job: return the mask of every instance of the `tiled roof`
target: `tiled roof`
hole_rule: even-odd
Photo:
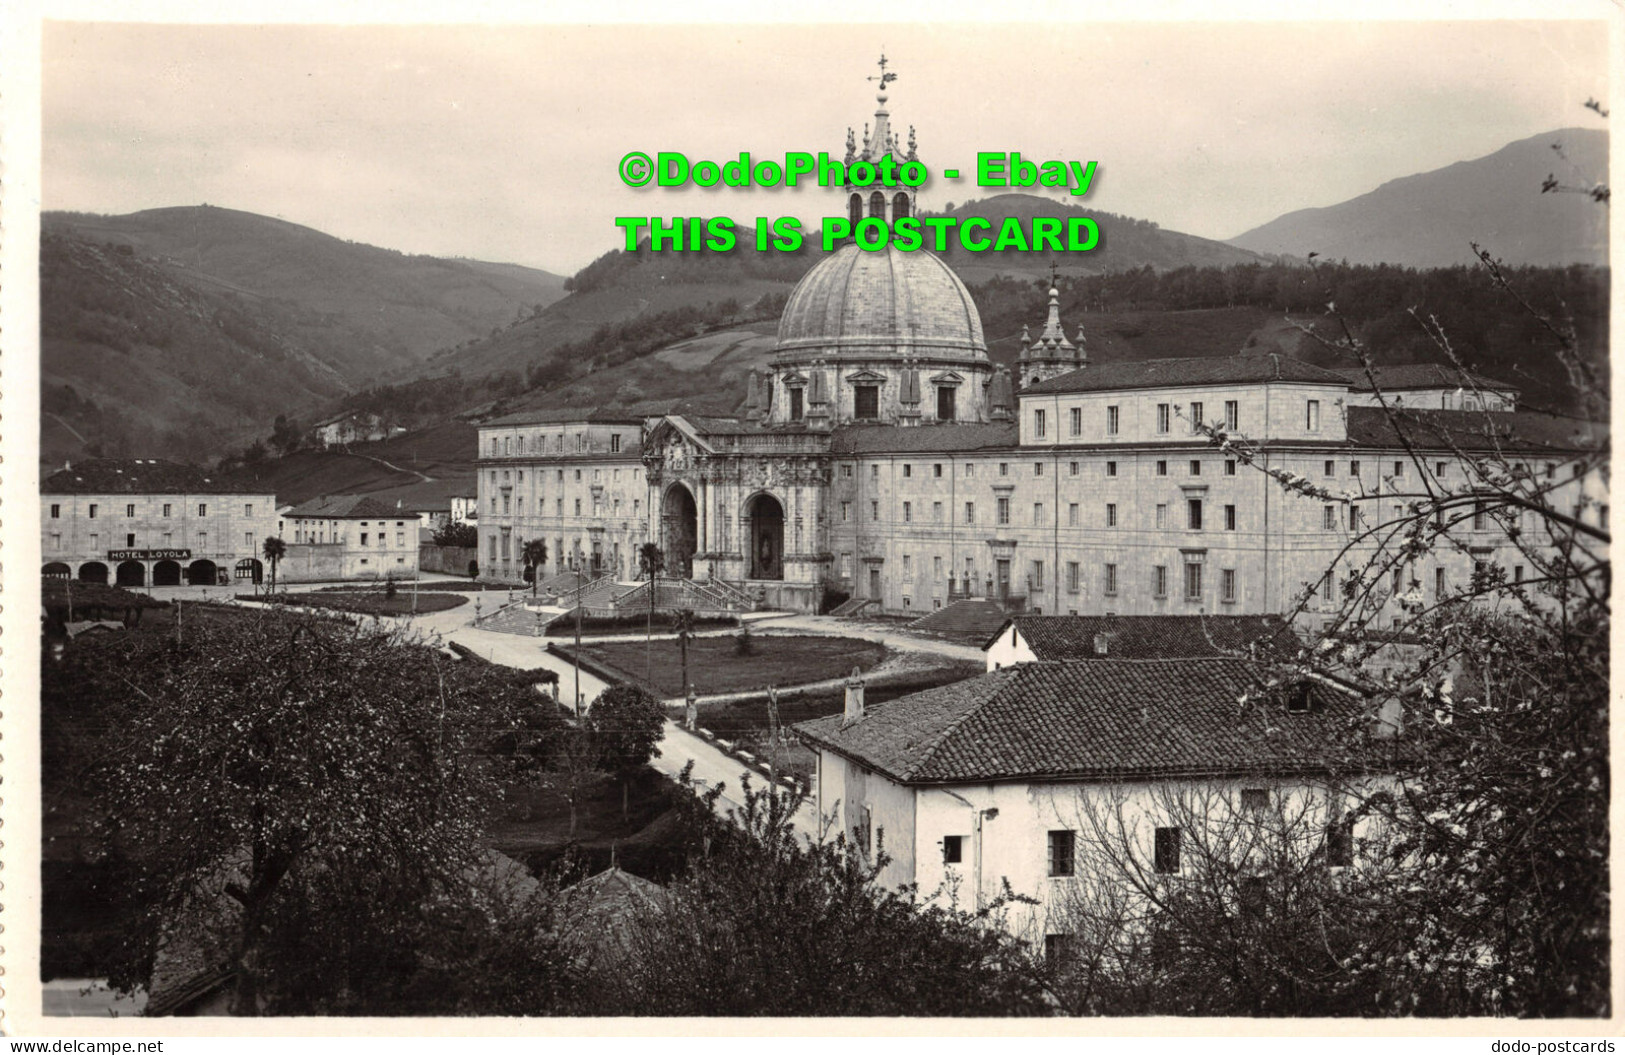
[[[368,495],[332,495],[319,497],[295,506],[283,515],[290,518],[306,517],[347,518],[379,518],[416,519],[416,515],[405,509],[398,509]]]
[[[962,635],[982,640],[1002,627],[1010,620],[1007,610],[996,602],[983,598],[963,598],[913,621],[909,628],[937,633]]]
[[[1158,776],[1311,772],[1322,769],[1338,734],[1360,713],[1360,701],[1343,692],[1314,683],[1309,712],[1289,713],[1285,691],[1267,689],[1262,669],[1247,660],[1210,658],[1173,660],[1106,660],[1072,663],[1025,663],[871,707],[865,718],[843,729],[841,714],[797,724],[796,733],[812,744],[853,759],[905,784],[953,783],[1027,779],[1128,779]]]
[[[1346,386],[1348,380],[1336,372],[1283,355],[1271,354],[1177,358],[1101,363],[1060,375],[1023,390],[1021,395],[1143,388],[1269,382],[1273,381],[1306,382]]]
[[[1348,443],[1353,446],[1404,449],[1408,445],[1427,450],[1461,449],[1572,452],[1594,449],[1608,443],[1608,428],[1604,424],[1530,411],[1388,410],[1378,407],[1350,406],[1346,408]]]
[[[191,465],[154,459],[96,459],[69,465],[46,478],[41,485],[41,494],[269,494],[268,490],[230,482],[220,476]]]
[[[625,411],[594,407],[590,408],[558,408],[521,411],[478,423],[479,428],[536,424],[600,423],[609,424],[641,424],[643,419],[632,415]]]
[[[1426,363],[1373,366],[1369,377],[1364,367],[1331,367],[1332,371],[1346,378],[1355,391],[1373,392],[1372,377],[1376,380],[1376,386],[1384,391],[1443,387],[1460,388],[1471,384],[1494,391],[1517,391],[1516,386],[1442,364]]]
[[[884,424],[846,425],[832,432],[830,451],[836,455],[898,453],[952,453],[1014,448],[1018,440],[1018,427],[1013,421],[982,424],[961,423],[912,426],[908,427]]]
[[[1011,620],[1039,661],[1118,659],[1167,659],[1251,655],[1250,646],[1257,645],[1277,658],[1288,658],[1297,652],[1300,642],[1285,620],[1273,615],[1245,616],[1085,616],[1019,615]],[[1104,657],[1096,649],[1096,636],[1103,637],[1106,650]],[[1003,625],[986,644],[990,645],[1006,629]]]

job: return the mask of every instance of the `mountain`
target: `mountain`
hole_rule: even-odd
[[[441,347],[493,333],[563,296],[562,277],[514,265],[416,256],[350,243],[304,227],[249,213],[204,206],[152,210],[121,216],[44,213],[40,259],[41,325],[42,458],[47,464],[82,455],[87,447],[137,449],[150,456],[194,457],[268,433],[274,416],[314,414],[344,394],[407,370]]]
[[[1305,257],[1313,251],[1326,259],[1418,267],[1439,267],[1474,262],[1470,243],[1476,242],[1507,263],[1551,266],[1577,263],[1599,265],[1607,263],[1607,209],[1583,193],[1541,193],[1549,175],[1565,186],[1588,188],[1607,181],[1608,137],[1604,130],[1569,128],[1517,141],[1489,156],[1390,181],[1369,193],[1329,207],[1296,210],[1229,240],[1231,244],[1254,252]]]

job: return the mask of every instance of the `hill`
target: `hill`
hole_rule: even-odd
[[[563,279],[545,272],[504,264],[413,256],[343,241],[298,225],[232,210],[203,207],[152,210],[121,216],[44,213],[40,263],[41,309],[42,462],[52,465],[90,450],[136,449],[153,456],[195,457],[198,450],[222,450],[266,433],[277,414],[310,415],[348,392],[409,367],[441,346],[494,332],[562,296]]]
[[[1574,264],[1604,265],[1607,261],[1607,210],[1583,194],[1540,192],[1549,175],[1566,185],[1588,186],[1607,180],[1608,136],[1603,130],[1571,128],[1514,142],[1489,156],[1390,181],[1369,193],[1332,206],[1294,211],[1230,239],[1230,244],[1259,253],[1306,256],[1313,251],[1328,260],[1421,267],[1439,267],[1473,262],[1470,243],[1475,241],[1508,263],[1547,266]],[[1560,143],[1563,157],[1551,149]]]

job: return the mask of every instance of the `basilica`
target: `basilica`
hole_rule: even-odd
[[[659,544],[670,576],[713,584],[767,607],[923,615],[966,597],[989,597],[1013,610],[1058,614],[1292,614],[1311,625],[1338,605],[1338,577],[1359,558],[1369,527],[1403,511],[1400,494],[1420,486],[1459,487],[1475,447],[1489,441],[1551,476],[1582,449],[1575,423],[1516,411],[1517,391],[1506,385],[1436,366],[1336,371],[1277,354],[1091,363],[1083,330],[1067,337],[1054,287],[1036,338],[1028,328],[1011,369],[991,362],[975,300],[953,270],[929,251],[865,250],[850,243],[814,264],[788,297],[769,368],[754,375],[737,417],[632,416],[612,410],[524,412],[480,424],[478,527],[482,573],[507,580],[576,568],[595,578],[634,581],[642,544]],[[1431,556],[1412,576],[1427,592],[1457,590],[1483,562],[1501,562],[1521,578],[1520,553],[1499,523],[1475,522],[1471,544]],[[847,161],[916,157],[913,129],[905,142],[891,129],[884,79],[872,130],[848,136]],[[913,191],[885,194],[847,187],[843,211],[891,220],[915,213]],[[1605,482],[1563,471],[1575,504],[1605,502]],[[1213,444],[1213,426],[1247,441],[1251,462]],[[548,563],[526,572],[522,545],[538,537],[548,543]],[[1384,402],[1416,417],[1417,433],[1399,437]],[[1315,483],[1310,493],[1282,490],[1282,473]],[[1489,439],[1477,422],[1500,422]],[[1438,438],[1422,450],[1415,435]]]

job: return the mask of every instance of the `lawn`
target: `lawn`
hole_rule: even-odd
[[[785,686],[800,685],[849,675],[855,666],[865,672],[883,661],[887,651],[884,645],[862,639],[816,635],[783,635],[753,634],[748,653],[741,653],[734,635],[699,637],[689,642],[688,668],[691,683],[697,694],[706,695],[764,689],[772,685]],[[625,673],[630,681],[649,682],[663,698],[683,695],[681,654],[676,639],[661,639],[649,646],[639,641],[600,642],[581,646],[583,655]]]
[[[278,593],[270,597],[247,594],[237,594],[237,600],[254,601],[327,609],[367,615],[393,616],[439,612],[469,603],[467,597],[447,592],[421,593],[414,599],[410,590],[402,589],[392,599],[380,591]]]

